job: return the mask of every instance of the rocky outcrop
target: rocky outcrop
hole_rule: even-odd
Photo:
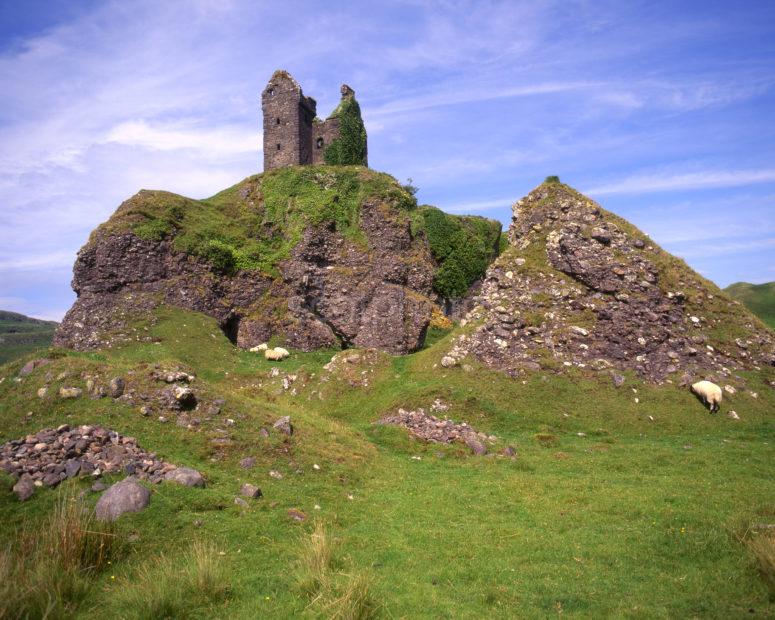
[[[144,239],[129,230],[117,230],[108,223],[96,231],[78,255],[74,269],[73,288],[79,297],[57,330],[54,344],[81,350],[107,347],[126,341],[148,339],[148,333],[136,327],[137,318],[150,318],[154,309],[164,304],[207,314],[217,320],[228,337],[241,347],[250,348],[278,335],[290,346],[307,351],[326,346],[372,347],[393,353],[405,353],[421,347],[430,317],[434,263],[422,238],[412,236],[408,215],[396,207],[376,199],[364,201],[360,209],[361,240],[345,237],[331,223],[307,227],[289,257],[278,264],[279,277],[271,277],[256,270],[222,274],[202,258],[179,251],[172,240]]]
[[[450,368],[471,353],[487,365],[513,374],[539,369],[558,371],[570,367],[610,373],[619,384],[624,378],[613,371],[630,370],[656,383],[671,379],[686,384],[698,376],[734,377],[738,371],[773,363],[773,335],[755,318],[680,261],[662,250],[630,224],[603,210],[600,206],[565,185],[547,182],[514,205],[509,237],[511,247],[490,266],[475,308],[467,316],[475,326],[474,332],[457,337],[441,363]]]
[[[393,353],[405,353],[421,347],[432,310],[431,301],[434,265],[426,246],[421,240],[412,237],[408,218],[383,204],[368,201],[361,206],[361,227],[366,243],[357,243],[343,237],[330,226],[308,228],[288,259],[281,264],[282,282],[274,285],[272,296],[287,300],[288,317],[282,328],[289,345],[305,350],[338,345],[374,348]],[[271,314],[263,311],[240,321],[237,342],[242,348],[266,341],[273,331]]]

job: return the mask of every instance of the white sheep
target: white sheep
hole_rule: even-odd
[[[286,358],[291,354],[285,349],[280,347],[276,347],[273,349],[268,349],[264,351],[265,359],[272,361],[280,361]]]
[[[269,348],[268,347],[267,343],[262,343],[258,345],[250,348],[249,351],[252,352],[260,352],[265,351]]]
[[[710,412],[713,413],[718,411],[722,400],[722,389],[717,385],[707,380],[703,380],[691,385],[691,392],[700,398],[704,405],[708,406],[710,408]]]

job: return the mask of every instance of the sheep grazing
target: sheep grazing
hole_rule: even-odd
[[[691,392],[697,396],[703,403],[705,405],[709,407],[711,413],[718,412],[722,398],[722,389],[717,385],[709,381],[703,380],[691,385]]]
[[[266,349],[264,352],[265,359],[272,361],[280,361],[286,358],[291,354],[285,349],[280,347],[276,347],[273,349]]]
[[[268,347],[267,343],[261,343],[261,344],[250,348],[249,351],[252,352],[260,352],[265,351],[269,348]]]

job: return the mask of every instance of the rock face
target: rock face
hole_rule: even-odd
[[[150,502],[150,491],[132,477],[128,477],[124,480],[114,484],[102,494],[95,507],[95,514],[98,520],[105,521],[114,521],[122,515],[129,512],[138,512],[146,508]]]
[[[630,370],[655,383],[674,377],[686,383],[699,376],[734,377],[737,371],[773,363],[773,336],[755,318],[684,264],[653,244],[643,233],[567,186],[557,183],[545,183],[515,204],[509,235],[510,248],[490,266],[475,308],[467,316],[477,326],[471,335],[459,335],[441,362],[445,367],[455,366],[470,353],[489,366],[514,374],[541,369],[557,372],[572,367],[616,374],[614,370]]]
[[[153,309],[163,304],[201,312],[215,318],[228,337],[242,348],[249,348],[281,335],[289,346],[306,350],[327,346],[371,347],[394,353],[405,353],[421,347],[430,318],[434,263],[423,237],[412,236],[408,214],[385,200],[367,199],[360,204],[359,241],[345,236],[331,223],[308,225],[288,257],[277,264],[278,277],[256,271],[219,272],[202,258],[179,251],[171,239],[148,240],[109,222],[98,229],[79,253],[74,268],[73,288],[79,297],[57,330],[54,344],[84,350],[147,337],[129,326],[130,319],[150,316]],[[122,206],[113,217],[120,218],[127,207]]]

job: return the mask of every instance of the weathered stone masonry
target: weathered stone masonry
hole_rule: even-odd
[[[340,135],[340,120],[333,116],[323,121],[316,117],[316,100],[304,95],[300,86],[287,71],[278,70],[272,76],[262,94],[264,165],[264,171],[292,165],[323,164],[325,148]],[[341,90],[342,99],[354,97],[354,92],[348,85],[342,85]]]

